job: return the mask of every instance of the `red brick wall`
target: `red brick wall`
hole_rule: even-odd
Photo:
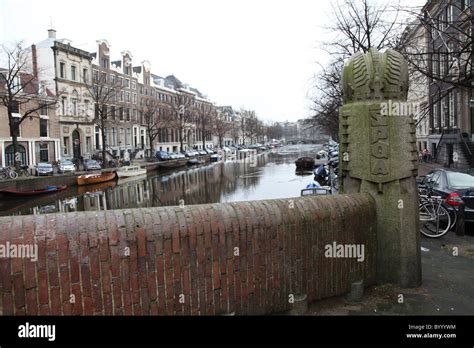
[[[289,295],[307,294],[310,301],[345,293],[349,290],[351,281],[364,278],[367,284],[374,283],[376,234],[374,202],[367,194],[286,200],[275,200],[189,206],[44,215],[0,218],[0,243],[38,244],[38,262],[20,258],[0,259],[0,308],[4,315],[83,315],[124,315],[171,314],[214,315],[234,312],[238,314],[260,314],[290,310]],[[334,242],[365,244],[365,262],[358,262],[354,259],[324,257],[324,245]],[[75,302],[71,304],[71,294],[75,295]],[[130,251],[129,257],[125,252],[127,247]],[[239,256],[233,254],[238,250]]]

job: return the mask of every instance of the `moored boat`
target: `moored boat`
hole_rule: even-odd
[[[88,174],[84,175],[80,175],[77,179],[77,184],[81,186],[81,185],[96,184],[108,181],[115,179],[117,173],[113,172],[104,172],[102,173]]]
[[[46,188],[27,191],[20,191],[13,189],[9,189],[1,190],[0,193],[11,195],[27,196],[44,194],[48,194],[63,191],[67,189],[67,185],[62,185],[64,186],[48,186],[44,187]]]
[[[184,166],[188,163],[188,159],[177,159],[175,160],[167,160],[158,162],[158,167],[169,168],[178,168]]]
[[[129,166],[126,166],[118,168],[116,172],[119,178],[123,178],[137,176],[146,174],[147,170],[137,165],[133,165]]]
[[[298,170],[309,169],[314,169],[315,159],[311,157],[299,157],[295,162],[296,167]]]

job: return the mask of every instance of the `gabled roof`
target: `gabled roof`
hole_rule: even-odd
[[[40,90],[40,82],[32,74],[28,73],[20,73],[20,80],[22,87],[22,92],[31,95],[37,95]],[[8,73],[8,69],[0,68],[0,91],[4,91],[6,90],[4,73]],[[55,96],[53,92],[44,86],[46,92],[46,96],[51,97]]]

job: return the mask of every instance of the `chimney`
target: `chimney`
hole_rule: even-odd
[[[33,44],[31,47],[32,57],[32,73],[34,77],[38,77],[37,57],[36,45]]]
[[[55,30],[51,28],[51,29],[48,30],[48,38],[55,39],[56,39],[56,30]]]

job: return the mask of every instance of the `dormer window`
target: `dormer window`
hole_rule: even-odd
[[[101,67],[104,69],[108,69],[109,67],[109,62],[108,58],[102,58],[101,63]]]

